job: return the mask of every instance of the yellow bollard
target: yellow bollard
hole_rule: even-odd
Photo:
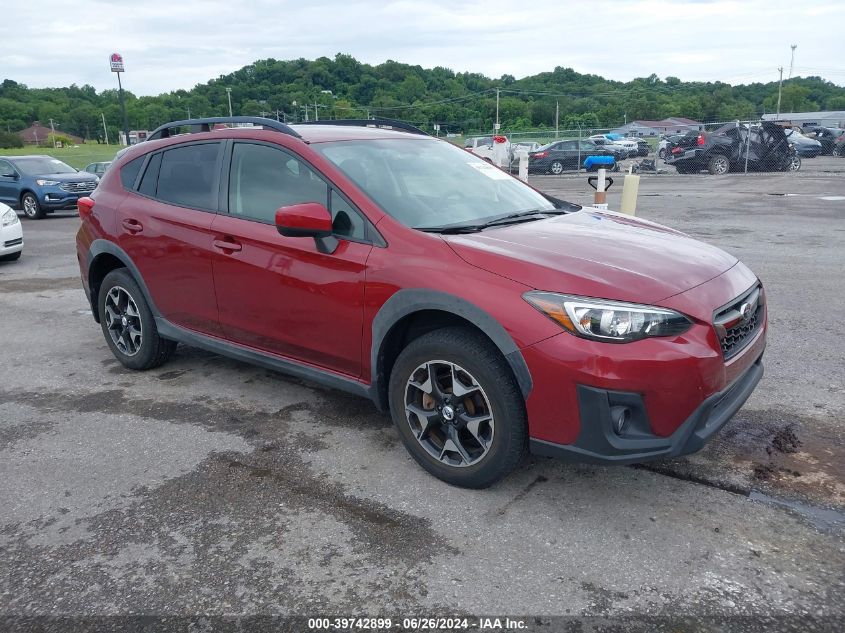
[[[621,199],[620,212],[626,214],[635,215],[640,176],[629,173],[625,175]]]

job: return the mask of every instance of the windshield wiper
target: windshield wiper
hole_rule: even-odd
[[[450,225],[438,227],[414,227],[425,232],[433,232],[447,234],[474,233],[490,227],[536,220],[544,218],[534,216],[562,215],[568,212],[560,209],[552,209],[548,210],[534,209],[510,214],[492,219],[486,222],[477,224]]]

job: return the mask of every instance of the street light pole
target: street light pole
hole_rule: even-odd
[[[781,100],[782,86],[783,66],[778,68],[780,74],[779,85],[778,89],[777,112],[776,119],[780,119]]]
[[[232,88],[228,87],[226,89],[228,101],[228,106],[230,119],[233,115],[231,97],[231,89]]]
[[[791,78],[793,71],[793,70],[795,51],[797,47],[797,44],[792,44],[791,47],[791,58],[789,70],[788,79],[792,79]]]

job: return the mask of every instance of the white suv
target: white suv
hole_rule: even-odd
[[[494,152],[494,136],[485,136],[483,137],[470,137],[466,138],[464,148],[487,161],[495,163]],[[510,143],[505,136],[501,138],[505,138],[504,147],[505,164],[509,161],[511,156],[511,150]]]
[[[0,203],[0,261],[10,261],[19,259],[23,248],[23,242],[22,227],[16,212],[7,205]]]

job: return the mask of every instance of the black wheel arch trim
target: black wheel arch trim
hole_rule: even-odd
[[[393,294],[380,308],[372,322],[371,371],[371,391],[377,406],[381,409],[385,408],[384,398],[389,377],[381,378],[382,367],[385,348],[384,344],[394,327],[405,317],[417,312],[428,310],[436,310],[446,312],[465,319],[481,330],[496,346],[505,358],[513,372],[523,396],[526,400],[533,387],[533,382],[527,365],[517,345],[501,324],[487,312],[469,301],[448,293],[427,289],[402,289]]]
[[[122,249],[112,242],[104,239],[96,239],[89,247],[87,259],[87,292],[95,320],[99,323],[99,316],[97,312],[97,298],[94,294],[94,289],[91,283],[92,266],[97,257],[106,254],[113,256],[122,262],[130,271],[141,290],[148,306],[154,317],[157,318],[161,316],[139,270],[129,255]]]

